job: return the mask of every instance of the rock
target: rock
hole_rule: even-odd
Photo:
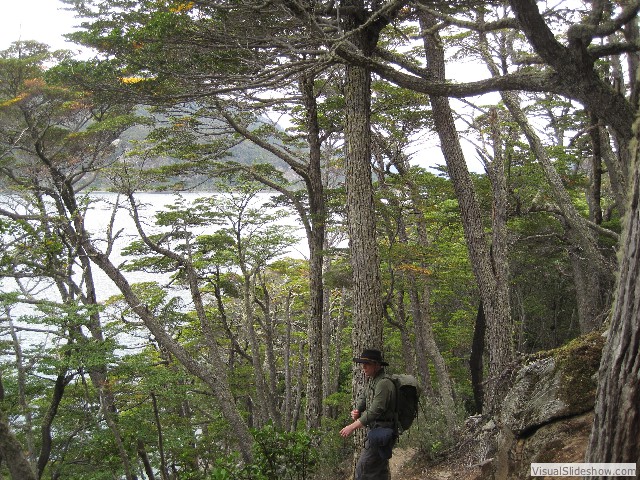
[[[600,335],[593,334],[582,337],[562,348],[547,353],[547,356],[535,360],[521,368],[517,373],[512,387],[506,395],[499,417],[502,425],[510,430],[518,437],[525,436],[534,431],[539,427],[555,420],[583,414],[594,407],[596,385],[594,375],[598,369],[602,346],[602,339]]]
[[[542,427],[529,437],[518,442],[512,450],[512,461],[509,467],[509,480],[516,479],[530,479],[530,464],[535,463],[567,463],[584,462],[585,450],[588,443],[593,420],[593,411],[582,415],[556,421]],[[544,477],[549,480],[556,477]]]
[[[496,427],[495,421],[492,419],[490,419],[487,423],[482,426],[481,430],[484,431],[491,431],[495,429]]]
[[[513,383],[505,398],[500,410],[494,418],[478,415],[468,418],[457,445],[441,463],[431,466],[422,475],[412,478],[440,478],[448,472],[453,472],[455,480],[519,480],[530,479],[530,463],[583,462],[593,420],[593,407],[595,402],[596,380],[604,339],[599,333],[592,333],[578,338],[561,348],[541,353],[531,358],[514,372]]]

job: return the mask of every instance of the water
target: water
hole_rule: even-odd
[[[106,248],[107,229],[113,217],[113,231],[119,234],[114,243],[110,258],[117,267],[127,260],[122,254],[122,250],[134,240],[139,238],[134,222],[126,208],[122,206],[113,211],[119,197],[114,193],[93,193],[91,197],[92,203],[85,216],[85,225],[97,247],[102,250]],[[159,233],[158,227],[154,227],[154,215],[165,209],[167,205],[174,205],[181,200],[190,204],[197,198],[215,195],[211,193],[184,193],[179,195],[163,193],[142,193],[135,196],[140,205],[139,212],[147,234]],[[105,273],[94,265],[92,270],[99,303],[103,303],[111,297],[120,293],[117,287]],[[130,283],[154,281],[166,286],[170,281],[170,275],[144,272],[122,272]],[[15,320],[15,326],[19,328],[35,327],[19,320],[20,316],[31,315],[35,312],[31,306],[19,305],[12,308],[11,314]],[[19,339],[26,344],[43,344],[51,340],[45,334],[22,330]],[[59,301],[59,293],[52,287],[34,289],[34,295],[40,299]],[[307,251],[306,240],[301,237],[299,242],[286,254],[298,258],[304,257]],[[0,290],[4,292],[14,291],[17,287],[13,279],[1,279]],[[295,217],[291,216],[279,222],[290,232],[298,227]],[[186,290],[173,290],[170,295],[179,296],[184,300],[186,309],[190,309],[190,297]],[[257,199],[258,205],[264,205],[270,198],[270,194],[260,194]],[[0,339],[7,339],[7,330],[3,328],[0,332]],[[192,232],[198,234],[204,233],[205,229]],[[30,286],[35,288],[36,284],[32,282]],[[4,327],[3,323],[0,319],[0,327]],[[36,324],[35,328],[42,328]]]

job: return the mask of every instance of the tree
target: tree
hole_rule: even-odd
[[[62,58],[66,54],[49,52],[46,46],[32,42],[16,42],[13,47],[1,54],[0,94],[2,98],[2,146],[6,152],[0,164],[3,187],[18,199],[13,206],[6,204],[0,213],[10,230],[29,243],[11,241],[4,253],[3,274],[16,279],[19,295],[13,302],[32,304],[42,311],[45,325],[49,321],[66,343],[68,350],[55,369],[56,380],[51,395],[51,402],[42,422],[42,443],[37,465],[38,476],[42,475],[51,455],[52,425],[73,368],[85,368],[98,393],[103,409],[103,417],[116,444],[127,478],[134,478],[115,418],[118,411],[109,388],[107,360],[111,346],[104,338],[92,269],[86,252],[61,234],[63,224],[86,209],[85,199],[75,194],[86,188],[97,171],[113,162],[113,140],[134,120],[127,111],[97,103],[83,91],[60,83],[56,70],[43,71],[47,62]],[[55,289],[59,302],[42,301],[21,282],[26,278],[33,278]],[[74,352],[85,352],[85,348],[93,342],[100,345],[102,358],[88,361],[81,355],[74,357]]]
[[[197,115],[201,118],[214,114],[239,135],[280,158],[303,181],[307,199],[302,199],[294,187],[267,175],[258,168],[242,168],[244,172],[280,192],[296,209],[306,230],[312,267],[309,272],[311,283],[309,334],[310,344],[320,343],[322,328],[322,266],[327,216],[321,175],[322,163],[322,144],[332,132],[333,125],[323,132],[319,124],[317,99],[326,80],[318,78],[318,73],[303,67],[315,63],[312,49],[300,54],[295,51],[285,53],[266,44],[288,31],[297,36],[297,28],[287,20],[284,25],[280,7],[266,5],[259,7],[251,2],[187,4],[165,5],[154,2],[121,2],[110,6],[127,12],[120,18],[93,12],[83,4],[71,1],[78,11],[92,18],[97,18],[96,28],[80,33],[77,38],[102,50],[117,53],[117,65],[127,78],[140,79],[139,87],[128,90],[119,82],[99,85],[101,90],[124,90],[138,103],[173,105],[189,99],[201,105]],[[274,138],[288,136],[264,124],[262,129],[255,128],[257,117],[274,105],[281,110],[288,104],[292,110],[303,108],[302,118],[294,119],[306,139],[307,152],[274,142]],[[322,350],[311,350],[307,399],[307,423],[309,427],[317,427],[321,418],[322,378],[323,365]],[[262,92],[285,92],[285,98],[278,101],[261,97]],[[283,58],[299,66],[283,71],[280,66]],[[223,66],[224,75],[212,77],[216,63]],[[233,56],[229,57],[231,43],[238,43]],[[193,50],[193,42],[199,43],[206,38],[200,49]],[[231,91],[239,92],[234,99],[227,93]],[[247,42],[247,32],[251,32],[253,39]],[[127,30],[126,38],[120,38],[120,33]],[[263,52],[255,56],[255,47]],[[183,63],[188,56],[194,61]],[[182,78],[176,82],[178,70]],[[104,36],[105,27],[111,34]],[[191,15],[196,8],[199,15]],[[138,3],[140,8],[129,8]]]
[[[629,184],[631,188],[628,199],[625,222],[620,251],[620,265],[616,296],[611,316],[607,340],[599,369],[594,422],[586,457],[588,462],[622,462],[638,464],[640,457],[638,442],[640,435],[640,393],[637,379],[640,372],[640,330],[637,320],[640,316],[640,308],[638,292],[640,277],[637,246],[640,241],[640,150],[636,139],[632,144]],[[637,140],[640,129],[640,125],[637,120],[634,127]]]
[[[490,176],[494,189],[494,208],[492,214],[493,224],[491,245],[485,236],[481,213],[476,194],[459,141],[448,99],[440,96],[431,96],[436,131],[440,136],[449,174],[452,180],[458,198],[470,256],[480,293],[487,325],[486,334],[486,345],[489,358],[488,369],[490,388],[488,388],[484,406],[487,412],[494,412],[505,389],[504,374],[514,357],[513,334],[508,292],[508,276],[506,256],[505,224],[506,220],[503,166],[498,158]],[[436,25],[436,17],[422,12],[419,16],[424,37],[425,49],[428,65],[434,78],[444,82],[445,76],[444,51],[438,33],[430,33]]]

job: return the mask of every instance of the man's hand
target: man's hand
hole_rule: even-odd
[[[354,422],[346,426],[340,431],[340,435],[344,438],[350,436],[352,432],[358,429],[363,427],[363,425],[359,420],[355,420]]]
[[[351,411],[351,417],[354,421],[358,419],[359,419],[360,415],[360,411],[356,409],[355,409]]]

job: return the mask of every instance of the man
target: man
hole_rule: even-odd
[[[383,366],[389,366],[382,358],[381,351],[372,349],[365,349],[360,357],[353,358],[354,362],[361,364],[366,378],[365,388],[358,395],[355,408],[351,413],[351,417],[354,421],[340,430],[340,435],[346,439],[353,431],[365,427],[369,428],[365,442],[356,466],[355,480],[390,480],[389,461],[396,438],[395,420],[395,411],[396,393],[393,381],[385,375]]]

